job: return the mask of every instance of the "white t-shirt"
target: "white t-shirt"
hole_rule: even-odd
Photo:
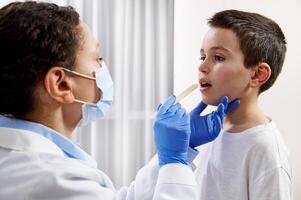
[[[291,181],[292,177],[291,167],[287,150],[280,133],[273,122],[270,123],[257,126],[246,130],[240,133],[234,133],[222,132],[214,142],[198,147],[199,155],[195,161],[197,168],[195,172],[199,186],[200,200],[289,200],[293,199],[292,194],[292,185]]]

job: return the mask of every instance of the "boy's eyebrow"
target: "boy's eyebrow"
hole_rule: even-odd
[[[214,46],[209,49],[211,50],[220,50],[224,51],[228,53],[230,53],[232,52],[228,49],[222,46]],[[200,52],[201,54],[205,52],[203,48],[200,50]]]
[[[212,50],[220,50],[225,51],[229,53],[232,52],[230,50],[224,47],[220,46],[216,46],[209,48]]]

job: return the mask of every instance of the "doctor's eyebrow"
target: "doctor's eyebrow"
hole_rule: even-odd
[[[98,42],[96,45],[96,51],[100,46],[100,44]]]

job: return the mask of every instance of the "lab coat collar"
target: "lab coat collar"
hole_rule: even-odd
[[[0,127],[0,147],[19,151],[38,152],[43,152],[52,153],[60,155],[64,155],[63,151],[54,144],[54,143],[42,136],[29,131],[17,129],[12,128]]]
[[[68,157],[78,159],[88,166],[95,168],[98,166],[95,160],[78,146],[77,144],[61,134],[52,129],[45,126],[41,124],[24,120],[19,119],[0,115],[0,146],[17,150],[45,151],[49,148],[51,152],[55,152],[61,154],[62,152]],[[43,140],[43,145],[38,145],[38,141],[40,141]],[[45,147],[43,148],[44,143],[45,143]],[[50,146],[54,146],[51,149]]]

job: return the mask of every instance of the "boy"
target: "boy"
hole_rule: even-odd
[[[292,200],[291,185],[291,168],[286,147],[273,121],[262,112],[258,105],[258,98],[261,93],[269,89],[274,83],[281,71],[285,56],[286,48],[285,36],[278,25],[273,21],[259,14],[232,10],[217,12],[208,22],[210,28],[204,38],[201,50],[201,63],[199,69],[199,80],[202,99],[205,104],[216,105],[221,96],[228,96],[230,101],[234,99],[240,99],[240,105],[226,115],[222,131],[214,142],[199,147],[200,153],[198,158],[196,174],[200,190],[200,200],[215,200]]]

